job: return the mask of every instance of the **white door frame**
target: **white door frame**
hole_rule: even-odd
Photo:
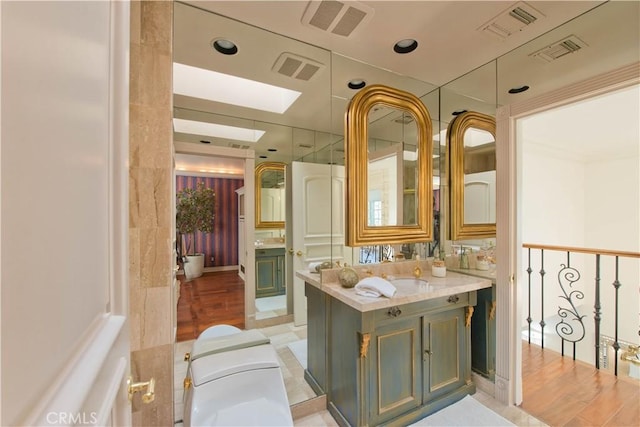
[[[640,84],[640,63],[635,63],[533,98],[525,101],[504,106],[498,109],[496,114],[497,202],[497,267],[496,355],[495,398],[504,404],[517,405],[522,402],[522,358],[521,319],[522,293],[519,289],[519,285],[522,281],[523,266],[521,256],[522,251],[520,190],[522,158],[521,142],[516,139],[516,121],[523,117],[634,85]]]
[[[255,192],[255,182],[254,178],[255,162],[255,151],[250,149],[240,149],[191,143],[179,141],[174,142],[175,153],[182,154],[200,155],[214,157],[240,158],[244,160],[245,213],[244,217],[245,231],[245,311],[245,329],[251,329],[255,323],[256,308],[255,307],[255,253],[254,249],[255,213],[255,203],[253,203]]]

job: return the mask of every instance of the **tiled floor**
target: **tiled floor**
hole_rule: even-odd
[[[269,337],[277,352],[280,359],[287,394],[291,405],[305,401],[315,396],[314,392],[307,384],[303,377],[303,368],[289,349],[287,344],[307,337],[305,326],[296,327],[291,323],[279,325],[261,329],[264,334]],[[473,396],[481,403],[520,427],[533,426],[547,426],[518,407],[503,405],[485,393],[478,391]],[[174,377],[175,391],[175,414],[176,426],[181,426],[183,411],[182,397],[183,393],[183,381],[186,373],[187,363],[183,360],[185,352],[190,352],[193,341],[185,341],[176,344]],[[293,420],[295,426],[304,427],[336,426],[338,425],[327,410],[323,410],[304,417]]]

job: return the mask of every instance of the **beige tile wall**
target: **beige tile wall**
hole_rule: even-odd
[[[155,401],[150,404],[143,404],[138,395],[134,399],[132,409],[134,426],[173,425],[173,349],[172,336],[173,326],[171,301],[173,256],[172,251],[172,183],[173,175],[172,154],[173,150],[172,131],[172,40],[173,4],[169,1],[132,1],[131,6],[130,74],[130,156],[129,246],[130,256],[129,271],[130,293],[131,371],[135,381],[146,381],[153,376],[156,380]]]

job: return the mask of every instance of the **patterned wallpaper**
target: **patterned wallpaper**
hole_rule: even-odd
[[[185,188],[195,188],[198,182],[204,182],[206,187],[214,189],[216,196],[216,210],[214,232],[209,234],[196,233],[196,252],[205,254],[205,267],[238,265],[238,207],[236,190],[244,185],[244,179],[234,179],[186,176],[177,175],[176,180],[176,193]],[[210,261],[213,256],[215,261]]]

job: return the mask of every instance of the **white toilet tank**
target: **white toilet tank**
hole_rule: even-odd
[[[187,376],[191,381],[191,385],[185,392],[184,427],[211,426],[292,426],[293,424],[285,387],[276,351],[270,344],[266,344],[208,355],[192,361]]]

